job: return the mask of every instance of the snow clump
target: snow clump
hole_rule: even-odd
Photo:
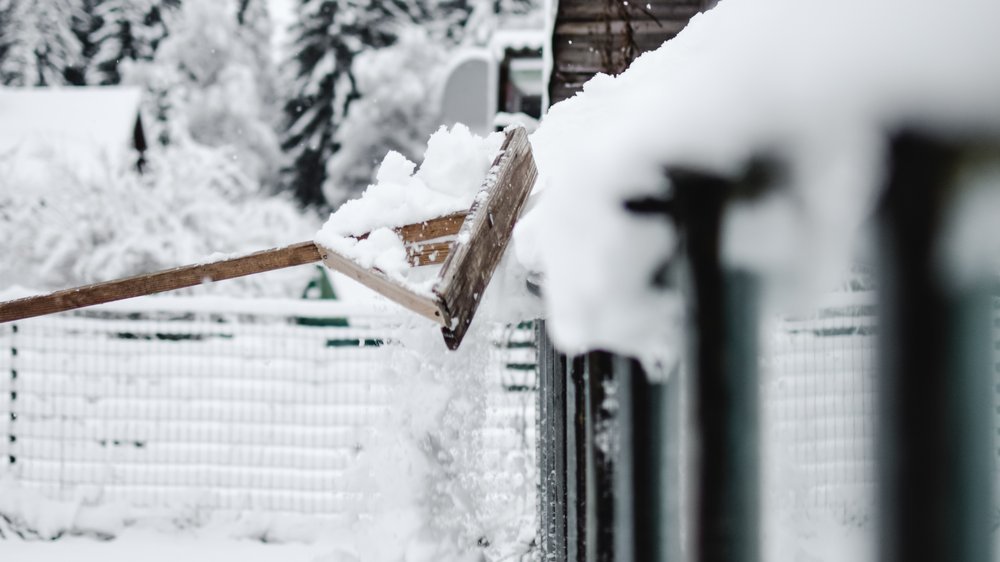
[[[649,359],[651,355],[671,355],[681,311],[674,292],[652,286],[659,266],[676,251],[677,237],[672,223],[659,217],[638,217],[625,210],[625,200],[671,195],[664,169],[679,166],[736,179],[754,157],[774,157],[786,170],[787,185],[752,205],[731,208],[723,223],[722,255],[730,266],[770,276],[793,271],[801,281],[788,286],[809,286],[844,271],[855,233],[870,214],[883,180],[887,139],[902,126],[962,135],[1000,133],[1000,39],[995,22],[1000,21],[1000,3],[981,0],[958,0],[942,12],[940,1],[912,0],[822,2],[811,0],[728,0],[694,18],[682,32],[655,51],[643,54],[620,76],[596,75],[576,96],[552,107],[531,141],[540,172],[538,203],[515,230],[515,249],[527,268],[544,275],[547,323],[556,345],[569,352],[604,349]]]
[[[430,137],[421,168],[398,152],[392,151],[385,156],[376,175],[376,183],[369,185],[361,197],[345,203],[333,213],[315,237],[315,243],[352,259],[364,267],[374,267],[399,280],[404,280],[404,274],[409,268],[403,241],[393,228],[468,210],[480,189],[501,147],[504,137],[502,133],[493,133],[484,138],[472,133],[465,125],[457,124],[450,129],[442,127]],[[370,232],[366,239],[355,238]]]

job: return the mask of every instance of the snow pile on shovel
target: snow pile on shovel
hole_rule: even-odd
[[[430,137],[423,162],[419,168],[398,152],[392,151],[386,155],[378,171],[375,183],[369,186],[360,198],[349,201],[336,210],[315,237],[315,243],[351,258],[364,267],[376,268],[396,279],[404,280],[409,267],[402,239],[392,228],[468,210],[481,187],[504,139],[503,133],[494,133],[484,138],[474,134],[465,125],[457,124],[451,129],[443,127]],[[355,237],[369,232],[369,236],[361,241]]]

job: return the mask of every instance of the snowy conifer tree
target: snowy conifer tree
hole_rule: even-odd
[[[22,44],[16,41],[17,31],[20,24],[14,17],[15,5],[14,0],[0,0],[0,84],[6,84],[13,81],[12,77],[15,68],[26,66],[27,58]]]
[[[166,36],[168,32],[165,19],[166,11],[181,4],[179,0],[100,0],[94,10],[94,16],[100,19],[100,27],[93,33],[93,41],[96,46],[92,64],[95,77],[88,77],[88,83],[115,84],[121,83],[121,72],[120,65],[125,61],[151,60],[159,44]]]
[[[88,72],[91,61],[97,50],[97,45],[94,40],[94,36],[101,26],[101,19],[97,16],[96,11],[102,0],[80,0],[80,7],[72,22],[72,29],[80,45],[80,56],[76,64],[71,66],[67,71],[67,82],[74,85],[86,85]]]
[[[152,61],[142,61],[126,65],[124,81],[146,87],[146,114],[153,118],[146,121],[147,131],[163,145],[192,142],[222,150],[256,186],[262,183],[275,185],[282,155],[274,128],[273,94],[267,98],[275,78],[266,74],[273,68],[268,53],[255,50],[250,44],[255,40],[270,45],[269,36],[250,37],[236,16],[237,0],[214,0],[210,2],[187,2],[172,15],[172,33],[160,45]]]
[[[356,57],[365,50],[387,47],[395,41],[400,27],[408,23],[419,23],[434,36],[444,39],[455,39],[461,36],[460,30],[470,11],[467,0],[301,0],[298,9],[298,20],[292,30],[295,37],[294,60],[297,65],[297,76],[294,92],[284,107],[288,124],[283,146],[293,161],[285,184],[303,204],[321,206],[327,203],[323,194],[326,172],[325,163],[341,147],[334,133],[346,117],[352,103],[362,97],[352,67]]]
[[[11,86],[49,86],[66,84],[66,70],[77,64],[81,54],[79,41],[73,32],[72,25],[80,9],[79,0],[0,0],[0,84]]]

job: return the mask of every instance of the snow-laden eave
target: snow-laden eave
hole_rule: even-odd
[[[498,29],[493,32],[489,44],[490,48],[498,59],[502,59],[506,50],[543,50],[546,40],[550,35],[546,29],[538,28],[521,28],[519,29]]]

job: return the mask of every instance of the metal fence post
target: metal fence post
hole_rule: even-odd
[[[17,460],[16,450],[17,434],[17,409],[18,389],[19,384],[18,377],[17,344],[18,324],[12,324],[11,329],[10,352],[11,356],[10,361],[10,377],[8,421],[8,435],[6,436],[7,462],[12,467],[16,464]]]
[[[578,464],[584,469],[583,480],[586,495],[583,506],[585,511],[586,561],[610,562],[614,560],[615,509],[614,484],[619,448],[617,383],[613,367],[614,355],[598,351],[584,355],[585,396],[583,413],[586,436],[584,440],[586,456],[585,462]]]
[[[614,356],[603,352],[594,352],[569,359],[554,349],[544,331],[544,325],[539,322],[539,378],[538,459],[541,476],[539,486],[540,539],[543,558],[551,560],[614,561],[615,521],[615,505],[614,484],[618,439],[616,398],[611,395],[616,387],[613,368]]]
[[[585,561],[587,551],[585,525],[586,521],[585,500],[586,502],[585,467],[586,458],[585,441],[585,395],[584,366],[582,357],[567,358],[565,412],[566,481],[567,497],[567,560]]]
[[[890,178],[879,213],[882,273],[881,282],[881,396],[884,415],[880,432],[880,461],[882,522],[880,559],[889,562],[984,562],[991,560],[992,452],[991,325],[991,307],[987,282],[970,285],[955,284],[939,262],[944,219],[958,191],[955,181],[963,155],[963,147],[945,144],[923,136],[904,133],[893,138]]]
[[[568,560],[567,510],[568,506],[567,489],[566,405],[567,401],[566,382],[567,378],[566,357],[555,350],[548,337],[544,321],[536,321],[536,339],[538,346],[539,380],[538,411],[538,427],[539,507],[540,547],[545,560]]]
[[[637,361],[615,356],[614,375],[618,384],[617,399],[621,405],[617,423],[619,438],[619,449],[615,470],[615,559],[619,562],[643,562],[681,559],[680,440],[682,419],[680,399],[680,372],[671,373],[667,381],[651,381]]]
[[[753,164],[746,177],[736,181],[687,170],[670,170],[669,175],[675,189],[676,214],[689,267],[693,326],[692,373],[696,396],[695,411],[699,448],[696,502],[696,536],[694,541],[697,558],[700,562],[758,562],[760,555],[758,368],[757,331],[757,280],[752,274],[727,267],[721,260],[720,251],[722,216],[727,202],[735,196],[753,196],[753,190],[766,183],[765,170]]]

